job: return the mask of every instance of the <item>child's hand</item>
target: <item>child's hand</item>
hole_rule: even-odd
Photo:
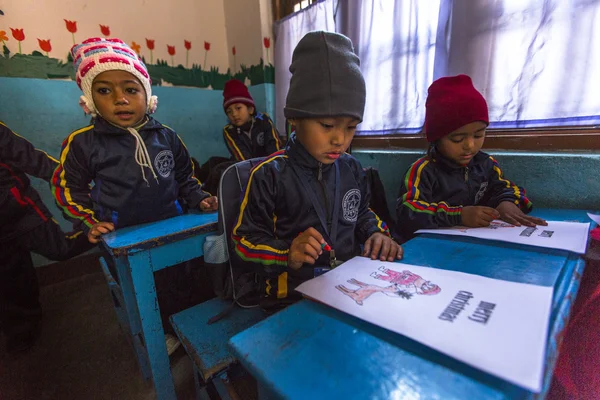
[[[216,211],[218,208],[218,200],[216,196],[212,196],[205,199],[199,203],[199,206],[200,210],[205,211]]]
[[[490,207],[482,206],[467,206],[462,208],[461,217],[462,225],[469,227],[485,227],[489,226],[492,221],[500,217],[500,213],[495,209]]]
[[[92,226],[88,233],[88,241],[93,244],[99,243],[101,235],[114,231],[114,224],[109,222],[98,222]]]
[[[505,221],[516,226],[520,226],[523,225],[533,227],[537,225],[547,226],[547,222],[542,219],[526,215],[517,205],[512,202],[508,201],[502,201],[496,209],[500,214],[500,218]]]
[[[314,228],[310,227],[295,238],[291,244],[288,259],[288,266],[295,270],[299,269],[303,264],[303,263],[314,264],[323,251],[321,248],[321,244],[325,242],[321,234]]]
[[[403,255],[403,250],[401,246],[390,237],[380,232],[376,232],[369,237],[365,243],[364,248],[363,256],[369,257],[374,261],[379,255],[380,261],[388,261],[392,262],[396,259],[401,259]]]

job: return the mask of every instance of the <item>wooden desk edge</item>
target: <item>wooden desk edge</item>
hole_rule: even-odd
[[[150,239],[145,241],[133,243],[133,244],[121,247],[111,247],[103,241],[104,246],[116,257],[125,256],[131,253],[142,251],[161,246],[168,243],[185,239],[197,235],[217,231],[217,221],[203,225],[194,227],[181,231],[179,231],[171,235],[163,236]]]

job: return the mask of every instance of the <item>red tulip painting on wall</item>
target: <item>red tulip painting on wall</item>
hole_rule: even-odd
[[[101,33],[106,37],[110,36],[110,30],[109,26],[101,25],[100,23],[99,27],[100,26]]]
[[[72,37],[73,45],[75,45],[75,37],[74,35],[77,31],[77,22],[75,21],[69,21],[71,20],[64,19],[66,25],[66,29],[72,34]]]
[[[234,46],[232,47],[233,63],[233,73],[235,74],[237,68],[236,65],[236,47]]]
[[[203,66],[203,70],[206,70],[206,68],[207,54],[210,49],[210,43],[205,41],[204,44],[205,52],[205,56]]]
[[[270,38],[266,37],[263,38],[263,43],[266,50],[266,58],[265,63],[266,65],[269,61],[269,49],[271,44],[270,42]]]
[[[24,30],[22,29],[16,29],[10,28],[12,33],[13,38],[18,41],[19,53],[20,55],[21,53],[21,43],[25,38]]]
[[[171,56],[172,66],[174,66],[174,60],[173,56],[176,54],[175,47],[176,46],[173,46],[167,45],[168,50],[168,54]]]
[[[50,39],[46,40],[43,40],[38,38],[38,43],[40,48],[45,52],[46,52],[46,56],[49,57],[49,53],[52,49],[51,42],[50,44]]]
[[[155,40],[146,38],[146,44],[148,48],[150,51],[150,57],[151,55],[150,64],[154,63],[153,62],[153,52],[155,45]]]
[[[191,50],[191,42],[186,40],[184,40],[184,46],[186,50],[186,68],[188,67],[189,55],[189,50]]]

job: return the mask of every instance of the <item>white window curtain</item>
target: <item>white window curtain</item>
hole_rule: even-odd
[[[351,38],[361,61],[361,69],[366,80],[367,98],[363,123],[359,125],[358,134],[377,134],[396,133],[400,130],[407,132],[419,131],[423,121],[427,87],[432,81],[434,70],[435,48],[440,8],[440,0],[347,0],[340,7],[338,15],[338,31]]]
[[[278,129],[284,129],[283,109],[289,85],[289,66],[294,47],[306,32],[319,29],[339,32],[350,37],[361,60],[361,66],[367,85],[367,99],[364,120],[356,134],[365,135],[418,132],[423,124],[428,85],[438,77],[463,73],[471,76],[475,85],[487,99],[493,127],[521,127],[559,125],[600,125],[600,0],[344,0],[340,1],[324,0],[275,24],[276,48],[276,96]]]
[[[335,32],[335,26],[334,17],[338,0],[325,0],[314,4],[275,23],[273,28],[275,40],[275,64],[276,110],[275,115],[277,128],[281,135],[285,132],[285,118],[283,113],[291,76],[289,69],[291,63],[293,51],[299,41],[306,33],[317,30],[328,31]]]
[[[454,0],[452,8],[452,18],[448,52],[448,75],[464,73],[472,77],[475,85],[488,101],[492,126],[501,127],[596,124],[600,122],[600,19],[600,0]]]

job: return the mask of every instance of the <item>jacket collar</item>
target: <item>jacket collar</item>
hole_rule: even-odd
[[[129,134],[127,129],[119,127],[110,123],[100,116],[98,115],[93,122],[95,130],[100,133],[105,134],[119,135],[124,134]],[[161,124],[153,118],[146,114],[146,120],[139,125],[134,127],[138,132],[142,132],[148,130],[158,129],[163,128]]]
[[[250,120],[241,126],[239,127],[234,126],[234,130],[235,129],[237,133],[248,132],[250,132],[254,121],[254,120],[253,116]]]
[[[288,140],[286,147],[286,152],[291,162],[300,167],[304,169],[308,169],[313,170],[318,169],[320,166],[323,172],[327,170],[334,164],[323,164],[316,160],[306,149],[300,142],[297,138],[295,133],[293,133]]]
[[[466,167],[471,168],[475,165],[480,163],[487,158],[487,155],[480,150],[470,161],[467,165],[459,165],[444,156],[439,152],[435,146],[433,146],[430,151],[431,160],[435,163],[446,169],[453,171],[456,170],[461,170]]]

